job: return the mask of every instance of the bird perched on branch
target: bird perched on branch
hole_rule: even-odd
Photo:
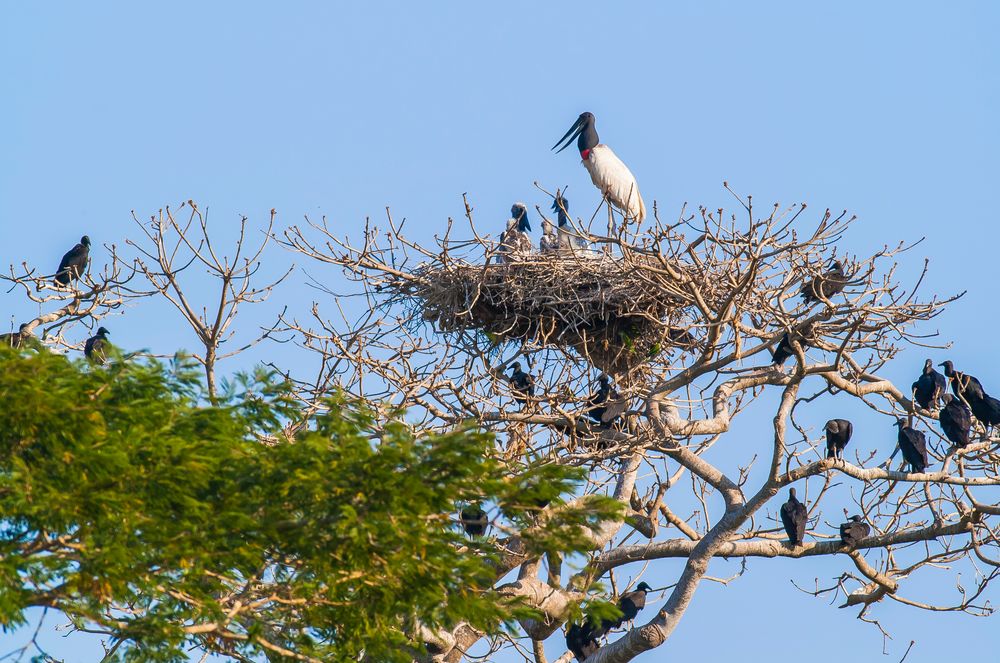
[[[571,624],[566,633],[566,643],[567,649],[572,652],[577,661],[582,662],[587,658],[595,653],[600,647],[597,638],[600,637],[598,633],[598,629],[586,621],[582,624]]]
[[[901,418],[894,423],[899,429],[897,438],[899,447],[905,461],[910,465],[911,471],[916,473],[923,472],[929,464],[926,446],[926,438],[924,433],[906,425],[906,420]]]
[[[864,523],[859,515],[854,515],[849,518],[847,523],[840,525],[839,530],[842,544],[853,548],[869,535],[871,530],[870,526],[866,523]]]
[[[539,249],[541,254],[556,254],[560,249],[560,243],[554,226],[550,221],[543,219],[542,224],[543,234],[539,243]]]
[[[970,431],[972,423],[972,414],[962,401],[949,394],[943,394],[941,398],[943,405],[939,413],[939,422],[946,437],[952,442],[955,447],[962,448],[968,445],[970,441]]]
[[[78,244],[74,245],[62,258],[54,277],[55,282],[63,286],[68,286],[71,282],[80,278],[86,270],[91,242],[88,236],[84,235]]]
[[[844,289],[850,280],[845,273],[842,264],[838,261],[834,261],[828,270],[803,284],[801,292],[806,304],[830,298]]]
[[[560,248],[569,251],[573,251],[578,249],[583,250],[587,248],[588,244],[587,240],[578,234],[574,228],[568,212],[568,200],[557,189],[557,193],[552,205],[552,210],[556,213],[558,222],[558,239]]]
[[[945,377],[934,369],[932,360],[927,358],[921,375],[911,386],[915,401],[924,409],[929,410],[937,408],[937,403],[941,396],[947,389],[947,381]]]
[[[489,522],[486,513],[478,503],[473,503],[463,508],[460,513],[460,522],[467,535],[471,537],[480,537],[486,534]]]
[[[1000,423],[1000,401],[986,393],[980,381],[976,377],[954,370],[952,361],[946,361],[941,364],[945,370],[945,376],[951,380],[953,393],[967,402],[972,413],[987,429]]]
[[[827,452],[827,458],[843,458],[843,452],[853,433],[853,425],[849,420],[841,419],[831,419],[825,425]]]
[[[609,426],[618,421],[620,417],[612,409],[619,411],[620,415],[620,407],[613,408],[609,401],[614,400],[619,398],[619,393],[610,384],[610,380],[607,375],[601,374],[598,379],[598,390],[588,400],[590,407],[587,411],[587,415],[593,420],[599,424]]]
[[[618,209],[626,219],[640,222],[645,218],[646,210],[635,178],[631,172],[607,145],[600,143],[595,127],[595,116],[589,112],[584,112],[552,149],[559,148],[557,152],[563,151],[576,139],[579,152],[584,166],[590,175],[593,183],[612,206]]]
[[[802,546],[808,519],[807,510],[804,504],[796,499],[796,488],[789,488],[789,500],[780,507],[780,515],[785,531],[789,537],[791,547]]]
[[[528,403],[528,400],[534,396],[535,390],[534,379],[530,374],[522,370],[520,362],[514,362],[512,366],[512,371],[508,379],[515,397],[516,402],[523,407]]]
[[[640,582],[635,589],[620,596],[618,602],[618,608],[623,613],[622,616],[614,620],[602,620],[601,635],[608,632],[613,628],[620,628],[624,623],[634,620],[638,614],[645,606],[647,594],[652,588],[646,582]]]
[[[17,349],[22,347],[27,347],[33,349],[38,349],[39,343],[30,330],[30,326],[27,322],[19,326],[19,330],[16,332],[7,333],[0,335],[0,345]]]
[[[529,234],[531,228],[527,213],[527,209],[524,203],[516,202],[511,209],[511,218],[507,221],[506,228],[500,237],[499,262],[509,262],[530,253],[532,248],[532,244]]]
[[[85,343],[84,352],[87,359],[95,363],[102,365],[106,363],[108,351],[110,348],[110,343],[107,337],[110,333],[105,327],[100,327],[97,331],[96,335],[87,339]]]

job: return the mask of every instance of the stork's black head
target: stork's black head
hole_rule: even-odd
[[[520,202],[512,204],[511,212],[512,218],[518,221],[518,230],[522,232],[531,232],[531,227],[527,215],[527,208],[525,204]]]
[[[557,193],[552,205],[552,210],[557,214],[559,227],[564,227],[569,224],[568,207],[568,200],[557,191]]]
[[[577,137],[577,144],[582,159],[588,159],[590,150],[598,145],[599,141],[598,135],[595,128],[595,118],[593,114],[589,112],[583,112],[572,126],[560,140],[551,148],[554,149],[562,145],[557,152],[560,152],[570,145],[573,139]]]
[[[107,329],[102,326],[97,331],[97,335],[100,336],[106,336],[110,333]]]
[[[80,243],[86,247],[90,248],[91,242],[88,236],[84,235],[81,239]]]
[[[637,591],[648,592],[652,590],[652,588],[645,582],[641,582],[636,588]]]

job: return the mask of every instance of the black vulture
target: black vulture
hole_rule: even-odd
[[[850,440],[853,432],[853,425],[849,420],[841,419],[831,419],[825,424],[827,453],[827,458],[842,458],[844,449]]]
[[[624,623],[635,619],[639,612],[644,608],[646,601],[646,594],[652,589],[646,582],[640,582],[635,589],[622,595],[619,597],[618,606],[623,613],[621,617],[614,620],[603,620],[600,636],[614,628],[620,628]]]
[[[952,381],[952,388],[955,395],[964,398],[975,417],[988,428],[1000,424],[1000,400],[994,398],[985,392],[980,381],[973,376],[953,370],[952,362],[947,361],[942,364],[945,368],[945,375]]]
[[[534,387],[534,380],[530,374],[523,371],[519,362],[515,362],[512,366],[512,372],[508,378],[515,396],[515,399],[522,407],[527,404],[527,399],[533,397],[535,392]]]
[[[849,280],[844,271],[842,264],[838,261],[834,261],[831,265],[830,269],[803,284],[801,292],[806,304],[824,299],[828,299],[840,292],[845,288]]]
[[[84,235],[79,242],[63,256],[55,275],[54,279],[59,285],[68,286],[72,280],[80,278],[86,269],[91,243],[89,237]]]
[[[612,399],[618,399],[619,397],[617,390],[610,386],[610,380],[607,375],[601,374],[598,379],[598,390],[588,399],[588,403],[591,407],[587,411],[587,415],[593,420],[599,424],[610,426],[618,421],[619,417],[615,416],[609,421],[605,421],[604,418],[608,411],[608,401]]]
[[[945,394],[940,397],[944,405],[939,412],[939,422],[946,437],[958,448],[962,448],[968,445],[970,441],[970,430],[972,423],[972,414],[962,401],[949,394]]]
[[[894,425],[899,426],[898,437],[898,444],[905,461],[909,463],[912,472],[923,472],[929,463],[926,447],[926,439],[924,433],[906,425],[905,419],[898,419]]]
[[[488,527],[488,518],[486,513],[478,503],[474,503],[463,508],[460,513],[460,522],[467,535],[471,537],[479,537],[485,535]]]
[[[581,662],[596,652],[600,647],[597,641],[598,634],[596,628],[586,621],[582,625],[574,623],[570,625],[566,633],[566,643],[567,647],[574,655],[577,660]]]
[[[954,394],[964,399],[971,404],[973,400],[982,399],[985,394],[982,385],[978,379],[973,376],[960,372],[954,370],[953,363],[949,360],[938,364],[944,368],[944,374],[951,382],[952,389]]]
[[[29,339],[34,340],[34,338],[30,331],[30,325],[26,323],[19,325],[18,332],[7,333],[0,335],[0,345],[2,345],[16,349],[21,347],[23,343],[25,345],[30,343]]]
[[[107,337],[110,333],[105,327],[100,327],[95,336],[88,338],[85,344],[84,352],[87,359],[100,364],[106,363],[110,343]]]
[[[794,351],[792,347],[792,340],[796,341],[801,347],[804,352],[808,345],[808,339],[812,337],[814,332],[814,328],[813,324],[809,324],[798,330],[793,330],[791,333],[787,332],[783,335],[778,344],[772,353],[772,361],[775,366],[782,366],[790,357],[794,356]]]
[[[840,538],[843,545],[853,547],[857,546],[860,542],[870,534],[871,529],[869,525],[861,521],[861,516],[856,515],[849,517],[848,522],[839,526]]]
[[[914,398],[921,408],[929,410],[937,407],[937,401],[947,389],[947,381],[945,377],[934,369],[932,359],[927,359],[920,377],[911,386]]]
[[[780,516],[785,530],[788,535],[793,548],[802,545],[803,543],[808,518],[807,514],[807,510],[804,504],[796,499],[795,488],[789,488],[789,500],[780,507]]]

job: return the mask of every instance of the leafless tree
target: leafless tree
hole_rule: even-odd
[[[507,532],[493,540],[499,556],[495,579],[504,593],[526,598],[545,618],[524,621],[519,637],[490,636],[490,648],[511,647],[529,660],[547,661],[542,642],[565,624],[601,579],[623,593],[617,574],[628,573],[635,584],[657,559],[684,559],[683,569],[653,610],[586,659],[595,663],[627,661],[668,641],[715,558],[786,557],[844,556],[845,570],[831,587],[808,591],[816,595],[838,593],[879,629],[876,605],[886,599],[927,610],[990,614],[981,594],[998,573],[1000,550],[992,520],[1000,511],[986,488],[1000,484],[996,439],[980,428],[976,443],[956,450],[937,431],[937,413],[918,408],[908,392],[879,374],[908,345],[927,347],[932,335],[921,327],[955,298],[918,298],[923,271],[910,288],[897,282],[897,258],[913,248],[900,243],[864,257],[845,255],[837,244],[855,218],[826,211],[810,224],[805,204],[756,211],[750,198],[738,198],[739,214],[703,208],[665,223],[656,212],[644,225],[618,223],[614,236],[587,235],[596,250],[527,255],[512,261],[493,261],[498,239],[478,231],[468,202],[462,232],[452,219],[433,247],[412,242],[389,214],[383,230],[369,224],[359,237],[340,237],[325,220],[288,228],[280,242],[297,253],[339,269],[356,288],[330,294],[360,298],[367,313],[358,322],[343,312],[334,323],[314,304],[311,321],[285,320],[284,330],[297,333],[323,366],[305,391],[318,394],[334,382],[378,408],[405,406],[420,417],[413,425],[438,430],[471,418],[498,432],[498,455],[513,467],[526,462],[563,463],[591,467],[586,492],[606,492],[626,506],[627,516],[593,531],[588,565],[574,574],[563,570],[559,560],[525,556],[520,532]],[[879,455],[826,458],[822,424],[808,414],[836,398],[845,413],[860,405],[886,417],[885,428],[858,436],[878,441]],[[931,468],[920,474],[892,468],[895,417],[904,417],[929,432]],[[949,573],[976,580],[932,604],[906,596],[906,581],[920,573]],[[809,505],[808,537],[802,546],[791,546],[776,515],[793,484]],[[849,277],[844,292],[808,305],[800,297],[803,284],[821,274],[830,259],[841,261]],[[612,425],[589,421],[596,376],[609,374],[621,394],[614,404],[623,416]],[[462,625],[451,633],[427,635],[445,661],[457,661],[486,635]],[[766,438],[748,439],[730,432],[738,416],[767,406],[769,392],[780,394]],[[520,407],[505,372],[515,359],[529,366],[538,388],[531,401]],[[847,506],[872,527],[871,534],[855,547],[843,546],[836,532]],[[744,459],[733,472],[705,460],[707,449],[725,444]],[[772,362],[772,351],[787,332],[794,355],[787,368]]]

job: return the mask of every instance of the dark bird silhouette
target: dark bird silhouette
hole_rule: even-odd
[[[610,384],[610,380],[607,375],[602,374],[598,379],[599,389],[587,400],[591,407],[587,411],[587,415],[597,423],[609,426],[618,421],[620,417],[616,416],[612,417],[610,421],[605,421],[605,417],[609,410],[608,400],[620,398],[618,392]]]
[[[527,233],[531,231],[531,226],[528,218],[526,205],[521,202],[517,202],[512,205],[511,212],[512,218],[517,221],[517,230],[523,233]]]
[[[602,620],[602,625],[601,630],[598,636],[605,634],[613,628],[619,628],[628,621],[634,620],[640,611],[644,608],[646,601],[646,594],[652,589],[646,582],[640,582],[635,589],[620,596],[618,603],[618,608],[623,613],[621,617],[614,620]]]
[[[850,440],[853,433],[853,425],[849,420],[841,419],[831,419],[825,425],[827,452],[827,458],[842,458],[844,449]]]
[[[973,376],[954,370],[953,362],[947,360],[938,365],[944,367],[944,374],[951,382],[953,393],[957,396],[964,399],[971,404],[972,400],[982,399],[985,394],[984,390],[980,381]]]
[[[941,364],[945,369],[945,376],[951,380],[953,393],[966,401],[973,415],[988,428],[1000,424],[1000,401],[986,393],[980,381],[976,377],[954,370],[952,361],[946,361]]]
[[[772,354],[773,365],[782,366],[794,353],[791,344],[789,333],[787,331],[782,337]]]
[[[466,534],[472,537],[479,537],[485,535],[488,527],[488,518],[486,513],[478,503],[474,503],[463,508],[460,513],[460,522]]]
[[[807,524],[807,510],[804,504],[797,500],[795,488],[789,488],[789,500],[780,507],[780,516],[785,530],[789,538],[792,547],[801,546],[803,542]]]
[[[110,343],[107,337],[110,333],[105,327],[100,327],[97,331],[96,335],[87,339],[84,349],[85,356],[89,360],[99,364],[104,364],[107,359],[107,354],[110,347]]]
[[[63,286],[68,286],[71,281],[79,279],[85,271],[89,256],[89,252],[91,244],[89,237],[85,235],[81,238],[80,242],[67,252],[62,258],[54,278],[57,283]]]
[[[849,517],[848,522],[839,526],[840,537],[843,545],[851,547],[855,547],[865,538],[869,535],[871,530],[870,526],[862,521],[860,516],[857,515]]]
[[[515,362],[512,366],[512,372],[508,378],[515,396],[515,400],[523,407],[527,403],[527,399],[533,397],[535,392],[534,384],[534,380],[530,374],[523,371],[519,362]]]
[[[898,436],[898,444],[905,461],[910,464],[911,472],[923,472],[929,463],[926,447],[926,439],[924,433],[906,425],[905,419],[897,419],[895,425],[899,427]]]
[[[25,323],[19,326],[18,332],[7,333],[0,335],[0,345],[17,349],[22,347],[22,345],[28,346],[31,342],[36,340],[29,330],[29,324]]]
[[[935,370],[931,359],[926,359],[922,374],[911,386],[916,402],[924,409],[929,410],[937,407],[937,401],[947,389],[947,379]]]
[[[845,288],[849,280],[843,269],[842,264],[838,261],[834,261],[829,270],[804,283],[801,289],[801,294],[807,304],[824,299],[828,299],[840,292]]]
[[[941,399],[944,404],[939,413],[939,422],[946,437],[955,447],[962,448],[968,445],[970,441],[970,430],[972,423],[972,414],[962,401],[949,394],[942,394]]]
[[[583,624],[571,624],[566,633],[566,643],[567,647],[574,655],[577,660],[581,662],[596,652],[600,647],[597,641],[599,636],[597,628],[585,621]]]

